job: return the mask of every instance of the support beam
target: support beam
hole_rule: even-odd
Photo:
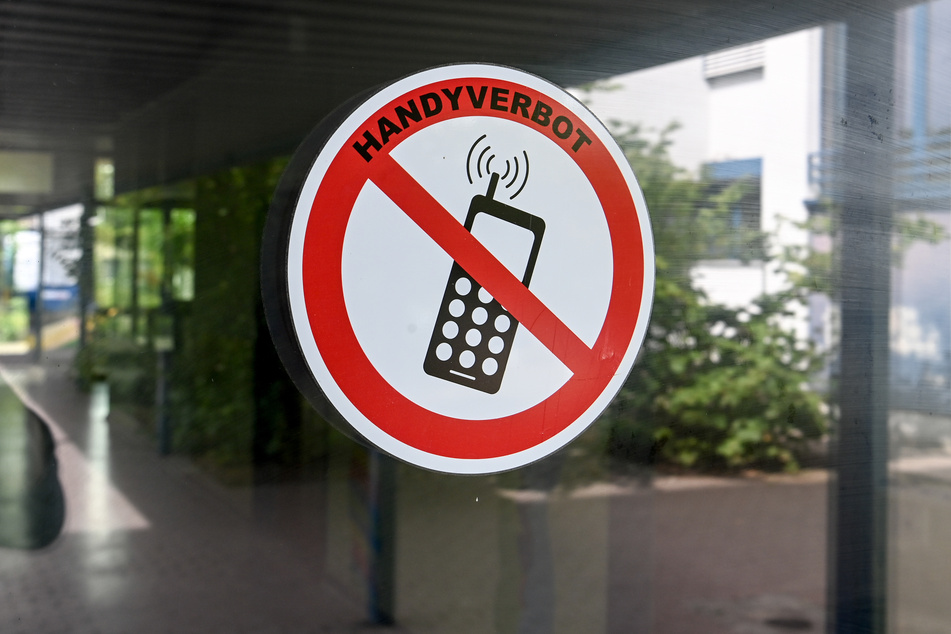
[[[81,252],[78,279],[78,297],[79,305],[78,310],[80,322],[79,343],[80,350],[84,349],[88,342],[87,323],[92,316],[88,312],[94,298],[95,288],[94,273],[95,275],[94,256],[95,230],[92,223],[97,213],[96,202],[92,196],[88,196],[83,203],[83,210],[78,231]]]
[[[831,489],[830,538],[830,631],[873,633],[885,632],[887,451],[890,273],[893,204],[892,185],[893,142],[896,124],[893,99],[895,15],[892,11],[860,11],[847,22],[844,49],[844,109],[836,119],[836,201],[841,217],[840,271],[841,331],[841,367],[839,397],[840,416],[836,433],[836,474]]]
[[[45,265],[47,256],[46,245],[45,213],[40,212],[37,216],[39,240],[38,259],[38,274],[33,313],[33,336],[34,340],[33,355],[34,362],[38,363],[42,360],[43,344],[42,338],[44,315],[44,308],[43,293],[45,286]]]

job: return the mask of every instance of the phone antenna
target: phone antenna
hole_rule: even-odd
[[[500,177],[498,173],[492,172],[486,195],[487,198],[493,199],[495,194],[496,190]]]

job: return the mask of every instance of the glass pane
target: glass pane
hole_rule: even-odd
[[[172,298],[179,301],[191,301],[194,297],[194,280],[195,276],[194,267],[195,258],[194,253],[195,215],[194,211],[177,209],[171,212],[170,238],[172,242],[170,255],[173,268],[172,279]]]
[[[142,309],[150,309],[158,307],[162,301],[162,292],[165,256],[165,229],[163,213],[158,210],[144,209],[139,211],[138,224],[138,268],[137,273],[138,297],[138,307]]]
[[[935,555],[946,545],[942,536],[951,526],[947,496],[951,446],[951,284],[951,251],[948,238],[951,233],[951,140],[949,133],[949,84],[939,68],[948,55],[947,40],[951,30],[951,3],[944,1],[912,6],[897,13],[897,81],[900,130],[896,160],[896,221],[900,230],[892,276],[891,339],[891,412],[889,418],[891,453],[889,592],[891,624],[895,631],[912,632],[941,631],[951,626],[946,589],[951,578],[951,567]]]
[[[796,0],[766,6],[755,2],[215,3],[176,0],[120,9],[115,2],[10,2],[0,8],[0,355],[23,353],[31,333],[38,347],[29,359],[0,356],[0,631],[362,631],[394,624],[394,632],[951,632],[951,0],[906,6]],[[647,202],[658,270],[649,327],[632,371],[594,423],[558,453],[516,470],[484,476],[445,475],[396,461],[371,447],[343,418],[400,410],[401,388],[375,382],[377,367],[349,366],[348,376],[316,386],[315,342],[282,331],[288,274],[311,280],[312,267],[341,265],[304,307],[302,322],[334,320],[330,346],[354,336],[353,354],[406,341],[393,359],[408,384],[428,398],[431,374],[423,360],[464,341],[484,373],[535,379],[512,398],[546,412],[526,435],[550,438],[548,411],[570,409],[571,402],[532,399],[563,379],[543,363],[560,355],[470,276],[453,277],[452,249],[433,244],[382,180],[352,187],[351,174],[335,173],[328,198],[359,196],[365,216],[338,217],[287,184],[329,161],[314,158],[372,86],[465,58],[526,68],[566,89],[611,131],[610,156],[630,163]],[[467,208],[481,212],[463,241],[478,241],[493,260],[520,273],[522,300],[557,294],[556,321],[605,310],[617,295],[615,199],[545,171],[545,160],[519,146],[504,165],[457,152],[437,126],[452,123],[481,139],[503,122],[540,134],[539,148],[576,133],[574,153],[592,139],[536,97],[446,85],[377,119],[350,145],[375,166],[385,154],[427,192],[427,211],[445,211],[464,227]],[[427,427],[443,392],[407,415],[407,424],[439,438],[468,438],[472,457],[485,442],[485,412],[458,398],[450,426]],[[299,195],[315,234],[339,232],[340,256],[318,251],[295,268],[286,253],[304,238],[288,229]],[[365,401],[337,413],[327,404],[350,382],[367,388]],[[471,169],[526,170],[507,179],[473,183]],[[591,235],[607,236],[595,265],[583,260]],[[403,143],[423,129],[421,169]],[[453,105],[487,104],[466,121]],[[354,247],[369,234],[378,247],[363,255]],[[524,188],[524,197],[492,198],[498,190]],[[463,325],[437,316],[441,299]],[[514,426],[495,426],[494,440],[515,435]],[[579,374],[558,360],[565,382]],[[576,201],[596,200],[594,218]]]

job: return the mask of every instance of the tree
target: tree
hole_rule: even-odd
[[[632,165],[642,187],[652,218],[656,252],[657,278],[652,318],[641,355],[624,387],[606,415],[609,422],[609,452],[615,457],[640,461],[651,459],[684,467],[719,470],[749,467],[797,470],[809,441],[821,437],[828,428],[827,408],[820,396],[809,387],[810,379],[823,365],[822,357],[809,342],[800,340],[788,327],[799,292],[795,286],[784,292],[761,296],[748,307],[737,310],[713,303],[691,280],[691,270],[714,245],[739,239],[751,254],[759,252],[766,239],[760,232],[748,230],[739,238],[728,225],[730,206],[742,197],[744,185],[741,181],[710,196],[711,184],[703,179],[693,179],[671,163],[668,152],[673,125],[661,132],[657,141],[646,140],[637,125],[611,122],[612,131]]]

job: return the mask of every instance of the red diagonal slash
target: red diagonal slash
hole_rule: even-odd
[[[380,154],[374,157],[370,179],[454,260],[485,288],[521,324],[525,327],[563,363],[576,375],[585,375],[595,369],[598,356],[493,255],[388,154]]]

